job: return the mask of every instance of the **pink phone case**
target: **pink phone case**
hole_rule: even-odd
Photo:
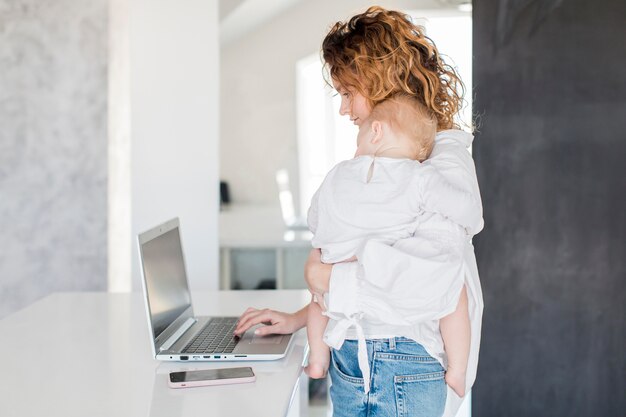
[[[211,380],[205,380],[185,382],[172,382],[168,377],[168,384],[170,388],[185,388],[194,387],[209,386],[224,385],[255,382],[256,378],[256,375],[251,375],[253,376],[238,378],[219,379]]]

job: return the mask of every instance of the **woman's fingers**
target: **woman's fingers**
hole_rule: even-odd
[[[240,316],[239,320],[239,324],[240,323],[246,320],[251,317],[251,316],[256,315],[259,310],[255,308],[249,308]]]
[[[254,309],[243,314],[235,331],[235,335],[240,335],[252,327],[258,324],[266,324],[266,326],[262,326],[255,330],[255,334],[259,335],[278,334],[284,334],[291,333],[299,328],[296,322],[297,318],[295,315],[269,309],[260,310]]]
[[[235,334],[239,334],[242,333],[250,327],[250,326],[246,327],[247,323],[250,319],[252,317],[257,314],[258,310],[254,308],[248,308],[240,317],[237,324],[235,331]]]
[[[234,333],[238,335],[243,333],[253,326],[258,324],[267,322],[271,323],[272,316],[272,312],[268,309],[260,310],[253,309],[253,311],[250,311],[241,316],[241,317]]]
[[[261,336],[263,336],[273,334],[278,334],[282,333],[281,328],[280,330],[281,325],[282,324],[278,323],[277,324],[260,327],[259,328],[255,330],[255,334]]]

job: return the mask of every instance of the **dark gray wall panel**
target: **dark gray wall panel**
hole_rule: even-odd
[[[485,299],[483,338],[477,381],[473,393],[473,412],[476,417],[599,416],[626,416],[626,2],[620,0],[587,1],[583,0],[475,0],[474,5],[474,67],[475,109],[482,121],[473,147],[485,210],[486,230],[474,239]]]

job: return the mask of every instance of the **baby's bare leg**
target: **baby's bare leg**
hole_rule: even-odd
[[[461,397],[465,395],[465,390],[466,372],[470,347],[470,325],[468,309],[468,302],[466,288],[464,286],[455,312],[445,317],[440,320],[440,328],[445,348],[448,358],[448,367],[445,378],[447,384]]]
[[[327,317],[323,316],[321,307],[313,300],[309,305],[308,309],[307,326],[307,333],[310,350],[308,361],[308,366],[304,369],[308,376],[315,379],[323,378],[327,375],[330,359],[330,352],[329,348],[323,341],[323,335],[328,321]]]

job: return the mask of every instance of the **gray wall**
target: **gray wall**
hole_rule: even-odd
[[[622,0],[590,1],[586,0],[474,0],[474,65],[475,111],[482,116],[480,129],[473,147],[484,202],[486,227],[475,241],[485,300],[483,339],[477,381],[473,393],[473,414],[478,417],[624,416],[626,407],[626,175],[626,3]]]
[[[0,0],[0,232],[0,318],[54,291],[105,290],[107,285],[106,269],[107,161],[106,113],[107,85],[107,0],[76,1]]]

